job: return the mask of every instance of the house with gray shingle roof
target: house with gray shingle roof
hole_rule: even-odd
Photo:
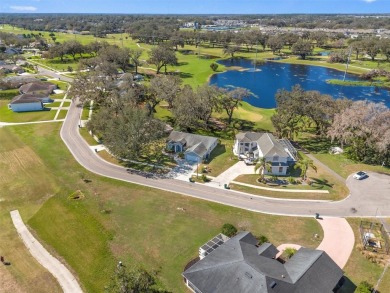
[[[276,139],[271,133],[257,132],[241,132],[236,135],[236,137],[233,148],[233,153],[240,158],[245,157],[251,158],[255,160],[259,158],[265,157],[267,162],[271,162],[272,167],[270,171],[265,170],[265,174],[286,175],[288,167],[296,162],[297,156],[296,150],[289,141]]]
[[[48,96],[53,93],[54,90],[57,89],[57,85],[47,82],[32,82],[22,85],[19,89],[20,93],[23,94],[43,94]]]
[[[212,150],[216,147],[218,143],[218,139],[214,137],[206,136],[176,131],[172,131],[168,137],[167,146],[168,149],[174,151],[175,153],[179,153],[183,152],[185,157],[186,161],[191,162],[201,162],[202,160],[209,159]]]
[[[40,111],[45,109],[44,108],[43,102],[47,99],[46,95],[24,94],[16,96],[12,99],[8,105],[8,108],[15,112]]]
[[[287,262],[276,258],[277,248],[269,243],[265,243],[260,246],[257,245],[258,241],[250,232],[241,232],[217,247],[203,258],[185,270],[182,275],[186,284],[194,293],[266,293],[270,292],[287,293],[318,293],[331,292],[341,284],[343,279],[343,272],[333,260],[323,251],[305,248],[300,248]]]

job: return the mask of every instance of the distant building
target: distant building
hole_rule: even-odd
[[[275,258],[278,251],[274,245],[267,242],[258,247],[256,238],[250,232],[241,232],[225,242],[221,237],[216,240],[220,240],[208,254],[185,270],[182,275],[186,284],[192,292],[201,293],[266,293],[271,292],[276,293],[313,293],[336,292],[343,280],[343,272],[333,260],[323,251],[305,248],[301,248],[286,262]]]

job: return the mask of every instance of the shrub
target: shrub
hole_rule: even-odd
[[[296,182],[294,178],[290,176],[289,178],[288,176],[288,182],[291,184],[295,184]]]
[[[210,68],[214,71],[217,71],[219,65],[218,64],[214,62],[215,63],[210,64]]]
[[[221,233],[229,237],[233,237],[237,232],[237,228],[231,224],[230,223],[226,223],[222,226]]]
[[[298,251],[294,248],[288,247],[284,250],[284,253],[283,253],[287,259],[289,259]]]
[[[259,235],[261,236],[257,237],[258,243],[258,245],[260,245],[264,243],[269,242],[268,238],[264,235]]]
[[[204,182],[208,182],[209,181],[208,177],[204,174],[201,175],[201,180]]]
[[[355,293],[371,293],[373,289],[373,285],[372,285],[366,281],[362,281],[356,289]]]

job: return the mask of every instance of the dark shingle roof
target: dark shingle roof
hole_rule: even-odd
[[[46,98],[46,95],[32,94],[24,94],[16,96],[11,100],[10,104],[15,104],[28,103],[32,103],[41,102],[43,98]]]
[[[331,292],[343,274],[341,270],[325,252],[305,248],[301,248],[291,259],[284,264],[275,259],[277,249],[272,244],[266,243],[259,247],[256,246],[256,240],[250,232],[241,232],[217,248],[204,258],[186,270],[183,275],[189,282],[201,292],[226,293],[285,292],[291,293],[298,292],[302,293],[325,292]]]
[[[57,88],[58,87],[54,84],[45,82],[33,82],[21,86],[19,90],[22,93],[36,93],[49,94],[53,92],[53,90]]]

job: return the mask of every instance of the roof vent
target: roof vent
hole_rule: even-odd
[[[252,279],[253,277],[249,272],[245,272],[245,276],[249,279]]]
[[[283,273],[281,277],[284,278],[285,278],[285,275]]]
[[[274,280],[270,285],[271,288],[275,288],[277,284]]]

